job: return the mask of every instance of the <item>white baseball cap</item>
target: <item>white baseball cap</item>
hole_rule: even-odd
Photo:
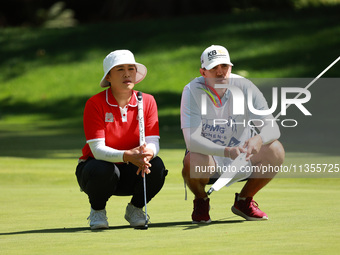
[[[132,64],[136,65],[137,71],[135,84],[136,84],[142,81],[145,77],[147,72],[147,68],[142,64],[136,62],[134,56],[132,52],[128,50],[117,50],[108,54],[103,61],[104,76],[103,77],[100,83],[101,88],[102,87],[108,87],[109,83],[105,78],[109,71],[114,67],[118,65],[128,64]]]
[[[228,52],[226,48],[222,46],[216,45],[211,45],[211,46],[205,49],[201,56],[201,67],[206,69],[209,70],[216,66],[220,64],[227,64],[233,66],[233,65],[230,61],[230,57]]]

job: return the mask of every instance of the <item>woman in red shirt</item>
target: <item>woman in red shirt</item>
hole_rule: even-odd
[[[137,93],[134,89],[135,84],[141,82],[147,74],[146,66],[136,62],[133,54],[128,50],[117,50],[107,55],[103,62],[104,74],[100,86],[109,88],[93,96],[87,101],[84,112],[84,128],[86,139],[86,144],[83,149],[76,172],[78,182],[82,190],[88,195],[91,206],[91,212],[89,218],[91,229],[109,228],[105,208],[108,200],[112,195],[123,196],[132,195],[130,203],[126,207],[125,219],[134,227],[145,226],[145,214],[142,209],[144,205],[144,196],[142,176],[146,177],[146,184],[147,203],[162,189],[167,171],[161,159],[157,156],[159,149],[159,132],[157,106],[153,96],[143,93],[143,103],[145,127],[145,145],[139,145],[139,134],[137,98]]]

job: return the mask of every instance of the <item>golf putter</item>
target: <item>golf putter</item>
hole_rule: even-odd
[[[143,101],[142,92],[139,91],[137,94],[138,104],[138,111],[139,129],[140,145],[146,144],[145,143],[145,137],[144,122],[143,105]],[[143,180],[144,197],[145,211],[145,225],[143,226],[137,227],[134,229],[148,229],[148,224],[147,207],[146,188],[146,178],[144,173]]]

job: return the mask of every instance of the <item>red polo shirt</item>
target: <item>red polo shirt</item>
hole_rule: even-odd
[[[130,101],[126,107],[120,108],[116,100],[112,94],[110,88],[91,97],[87,102],[85,106],[83,119],[86,141],[88,142],[92,140],[104,138],[106,146],[119,150],[128,150],[139,146],[139,125],[138,120],[137,91],[133,91],[133,95]],[[153,96],[143,93],[144,120],[145,124],[145,136],[159,136],[158,115],[156,102]],[[82,151],[83,155],[79,159],[86,159],[89,157],[94,157],[87,142]]]

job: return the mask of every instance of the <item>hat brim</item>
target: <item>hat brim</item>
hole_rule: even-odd
[[[231,66],[233,66],[233,65],[229,60],[229,62],[223,59],[219,59],[221,60],[217,60],[211,63],[207,66],[205,68],[206,70],[210,70],[216,66],[220,64],[227,64]]]
[[[136,84],[142,81],[145,77],[147,73],[147,68],[142,64],[135,62],[137,63],[120,63],[116,64],[109,69],[104,75],[100,83],[101,88],[102,87],[106,87],[110,86],[109,82],[105,79],[109,71],[113,68],[118,65],[125,64],[132,64],[136,65],[137,69],[136,78],[135,84]]]

